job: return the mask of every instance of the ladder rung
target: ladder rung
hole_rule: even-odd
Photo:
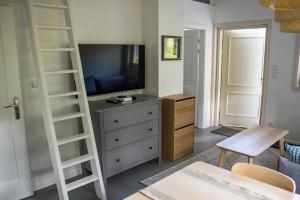
[[[98,179],[95,175],[91,175],[89,176],[88,176],[84,178],[78,180],[70,183],[66,185],[68,191],[70,191],[86,185],[93,182],[97,181]]]
[[[62,115],[58,117],[53,118],[54,123],[55,122],[67,120],[77,118],[82,117],[86,115],[85,113],[72,113],[74,114],[70,114]]]
[[[53,4],[39,3],[34,3],[33,6],[43,8],[47,8],[62,9],[66,9],[69,7],[66,5]]]
[[[38,29],[42,29],[55,30],[70,30],[71,28],[72,27],[64,26],[37,26]]]
[[[56,71],[52,71],[44,72],[48,75],[52,75],[63,74],[67,74],[78,73],[78,70],[58,70]]]
[[[54,98],[65,97],[72,96],[81,95],[82,93],[83,92],[79,92],[75,91],[76,92],[72,92],[57,94],[49,95],[50,98]]]
[[[86,155],[85,155],[75,158],[62,162],[62,167],[65,168],[66,168],[80,164],[91,160],[95,157],[93,156],[88,154]]]
[[[59,146],[67,144],[74,142],[75,142],[86,139],[90,137],[90,134],[79,134],[77,135],[61,139],[58,140],[58,144]]]
[[[52,52],[59,51],[57,52],[66,51],[68,52],[69,51],[73,51],[76,49],[72,48],[48,48],[44,49],[40,49],[40,51],[45,52]]]

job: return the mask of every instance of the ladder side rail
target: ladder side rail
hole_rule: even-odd
[[[68,32],[69,41],[71,41],[73,46],[71,47],[75,49],[75,51],[71,52],[71,59],[73,67],[76,67],[79,73],[75,74],[75,82],[77,90],[81,90],[83,94],[78,97],[80,109],[81,110],[87,113],[86,117],[82,118],[83,124],[84,132],[90,132],[90,137],[87,141],[86,139],[88,152],[94,154],[94,160],[90,161],[93,174],[97,175],[98,179],[95,183],[95,187],[97,194],[97,196],[103,200],[107,200],[105,189],[101,168],[98,155],[97,150],[92,123],[90,113],[86,92],[82,68],[79,50],[78,45],[77,38],[74,31],[74,25],[72,19],[72,8],[71,1],[67,0],[67,4],[69,8],[66,10],[65,15],[66,25],[71,26],[73,31]]]
[[[35,18],[35,14],[32,0],[27,0],[26,5],[27,14],[29,29],[30,32],[33,58],[38,83],[38,87],[41,95],[41,104],[43,108],[43,115],[46,132],[47,139],[51,158],[59,196],[60,200],[69,200],[68,195],[64,178],[64,174],[62,168],[60,155],[59,150],[57,144],[57,139],[55,133],[55,128],[53,122],[52,114],[49,100],[48,99],[47,86],[46,79],[44,75],[43,65],[41,59],[40,61],[41,56],[39,50],[39,40],[38,31],[36,28],[37,23]]]

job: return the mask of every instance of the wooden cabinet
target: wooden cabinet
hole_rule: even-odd
[[[194,124],[195,120],[195,100],[193,96],[191,99],[187,99],[179,100],[174,101],[175,111],[175,129],[179,129],[186,126],[193,124]]]
[[[195,97],[191,95],[183,94],[168,96],[162,100],[162,154],[164,158],[173,161],[194,152],[194,141],[195,111]]]
[[[193,153],[194,147],[194,125],[190,125],[190,126],[175,130],[174,135],[174,160],[178,159],[186,155]]]

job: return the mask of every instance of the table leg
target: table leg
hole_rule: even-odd
[[[253,157],[248,157],[248,163],[253,164]]]
[[[219,167],[223,168],[225,160],[227,150],[223,149],[221,149],[221,152],[219,160]]]
[[[279,141],[279,143],[280,155],[283,156],[285,151],[284,150],[284,138],[281,138]]]

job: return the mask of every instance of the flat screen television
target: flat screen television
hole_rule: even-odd
[[[145,88],[145,45],[127,45],[105,44],[80,44],[79,48],[86,89],[88,96],[98,95],[117,92],[130,90],[143,89]]]

